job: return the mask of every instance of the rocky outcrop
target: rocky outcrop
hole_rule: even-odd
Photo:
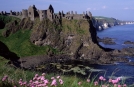
[[[106,52],[111,50],[113,49],[109,49],[101,47],[98,43],[96,35],[96,30],[94,26],[93,25],[91,20],[67,20],[63,19],[61,24],[59,21],[50,22],[52,21],[46,20],[45,21],[38,23],[38,25],[37,26],[33,28],[30,39],[33,44],[42,46],[45,45],[49,45],[61,51],[63,54],[70,55],[71,58],[74,59],[81,59],[85,60],[96,61],[95,64],[96,63],[100,63],[98,64],[105,63],[114,63],[109,61],[113,61],[116,59],[113,60],[113,55],[112,57],[111,52]],[[99,60],[97,61],[95,60]]]
[[[129,47],[127,48],[123,48],[121,51],[122,55],[127,56],[134,56],[134,47]]]
[[[30,68],[31,66],[35,67],[43,63],[47,63],[56,61],[57,57],[60,60],[61,57],[64,63],[65,62],[64,58],[67,59],[74,60],[74,59],[83,61],[87,60],[90,62],[88,63],[100,64],[104,64],[115,63],[113,62],[118,61],[113,55],[113,49],[104,48],[98,44],[96,33],[97,35],[96,29],[93,25],[92,19],[84,20],[71,20],[63,19],[61,20],[57,19],[53,21],[46,19],[42,21],[40,21],[37,19],[33,22],[28,19],[24,19],[19,22],[14,21],[7,25],[6,26],[8,31],[6,31],[5,36],[7,36],[11,34],[11,33],[15,33],[17,30],[26,28],[31,30],[30,40],[32,44],[39,46],[46,46],[46,45],[50,46],[55,49],[57,49],[60,53],[60,55],[56,56],[54,53],[48,52],[48,55],[42,56],[40,56],[26,57],[22,59],[20,58],[19,62],[21,62],[20,66],[24,68]],[[54,61],[47,61],[52,58],[54,59]],[[61,56],[62,55],[63,55],[65,56]]]
[[[14,33],[21,29],[32,29],[33,27],[33,21],[29,20],[31,19],[29,18],[25,19],[20,20],[22,21],[18,20],[14,20],[6,24],[6,25],[3,27],[7,30],[3,31],[2,35],[5,37],[8,37],[9,35]]]
[[[113,41],[114,39],[113,38],[105,37],[101,39],[102,38],[97,37],[98,42],[102,42],[104,44],[108,45],[112,45],[117,44]]]
[[[129,44],[134,45],[134,42],[130,41],[125,41],[124,44]]]
[[[16,21],[12,21],[11,23],[6,24],[5,28],[7,29],[3,32],[3,36],[5,37],[8,37],[11,33],[15,33],[18,29],[17,24],[18,26],[18,22],[15,20]]]
[[[124,24],[123,23],[123,22],[114,18],[103,17],[99,16],[100,17],[94,17],[92,21],[94,25],[94,26],[98,31],[107,29],[108,28],[118,25]]]
[[[73,58],[85,58],[89,59],[94,58],[100,58],[101,53],[103,53],[103,49],[99,48],[97,44],[98,44],[96,37],[96,32],[93,31],[96,31],[94,27],[92,25],[91,20],[87,21],[88,20],[80,20],[76,21],[72,20],[62,20],[62,24],[61,26],[59,22],[53,22],[46,20],[37,25],[33,30],[31,34],[31,35],[30,39],[33,44],[38,45],[51,45],[53,47],[58,49],[62,52],[73,56]],[[91,54],[93,55],[90,55]]]

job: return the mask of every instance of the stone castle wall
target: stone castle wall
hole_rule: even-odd
[[[14,16],[19,17],[17,16],[21,17],[21,19],[30,17],[29,18],[33,21],[34,21],[36,17],[40,18],[40,21],[42,21],[42,20],[47,18],[52,21],[55,19],[59,19],[64,18],[70,20],[77,19],[75,20],[85,19],[86,20],[88,15],[88,17],[91,17],[92,16],[91,12],[85,12],[87,13],[83,12],[83,14],[77,14],[76,10],[75,12],[71,11],[70,11],[65,14],[64,14],[63,10],[62,12],[59,12],[59,14],[55,14],[54,11],[54,7],[53,9],[52,5],[49,6],[47,10],[37,10],[37,7],[36,9],[35,5],[31,6],[30,5],[28,9],[22,9],[22,12],[15,12],[14,10],[14,13],[11,9],[10,13],[5,12],[1,11],[0,14],[1,15],[5,15]]]
[[[28,10],[27,9],[23,9],[22,12],[22,18],[27,18],[28,16]]]

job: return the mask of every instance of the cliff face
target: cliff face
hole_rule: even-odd
[[[61,20],[55,20],[54,22],[48,21],[50,20],[45,20],[39,23],[34,23],[37,25],[33,27],[30,39],[31,42],[36,45],[48,45],[52,46],[52,47],[57,49],[61,52],[66,55],[70,55],[72,59],[83,59],[94,60],[98,60],[99,64],[101,62],[107,62],[111,60],[110,52],[104,52],[106,51],[103,47],[99,46],[98,42],[96,38],[96,28],[94,28],[92,21],[93,20],[68,20],[65,19]],[[105,58],[107,58],[107,61],[104,61]]]
[[[30,38],[29,38],[31,43],[35,45],[41,46],[45,46],[47,45],[52,47],[53,48],[58,50],[60,54],[61,55],[65,55],[72,59],[79,59],[91,61],[90,63],[99,63],[97,64],[104,63],[113,63],[111,52],[106,52],[110,50],[108,49],[106,49],[100,46],[96,38],[96,28],[93,26],[92,19],[84,20],[69,20],[65,19],[59,20],[50,21],[47,19],[42,21],[38,21],[40,20],[36,18],[34,22],[29,20],[30,19],[24,19],[19,22],[17,20],[16,22],[14,21],[5,26],[8,29],[3,32],[8,32],[8,36],[13,33],[14,33],[19,30],[26,29],[30,29],[31,33]],[[33,61],[33,63],[31,63],[32,58],[37,59],[37,57],[33,57],[28,59],[28,57],[25,58],[27,59],[23,58],[23,61],[27,61],[23,64],[22,65],[24,66],[26,62],[26,64],[38,64],[36,65],[40,64],[41,61],[37,63],[34,63],[38,61]],[[52,55],[55,56],[55,55],[48,50],[48,51],[47,55],[51,57]],[[64,60],[63,56],[62,57]],[[59,57],[61,57],[60,55]],[[42,58],[41,56],[40,58]],[[20,59],[19,61],[21,61]],[[28,65],[30,66],[32,65]],[[44,62],[44,59],[43,60]]]
[[[113,26],[120,25],[123,23],[123,24],[125,23],[121,21],[114,18],[103,17],[99,16],[95,16],[92,21],[94,25],[97,30],[103,30],[109,28]]]

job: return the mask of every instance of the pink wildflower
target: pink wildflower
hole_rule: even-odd
[[[53,79],[52,84],[51,82],[51,86],[56,86],[57,84],[56,79]]]
[[[56,78],[52,77],[51,77],[52,80]]]
[[[60,84],[63,84],[63,80],[61,79],[59,79]]]
[[[118,85],[118,87],[121,87],[121,85]]]
[[[112,79],[109,79],[109,82],[112,82]]]
[[[44,80],[44,84],[48,84],[49,83],[48,80]]]
[[[112,80],[113,85],[114,84],[116,84],[120,81],[116,80]]]
[[[120,81],[121,80],[119,76],[116,80]]]
[[[59,77],[61,76],[57,76],[57,79],[61,78]]]
[[[31,83],[32,83],[32,80],[28,81]]]
[[[40,83],[37,81],[34,82],[36,85]]]
[[[107,85],[103,85],[100,87],[109,87]]]
[[[38,77],[34,77],[33,80],[36,80],[37,78]]]
[[[37,79],[37,80],[41,80],[41,76],[40,75]]]
[[[27,83],[26,80],[23,84],[24,85],[28,84]]]
[[[127,85],[125,84],[123,84],[123,87],[127,87]]]
[[[104,79],[103,77],[103,81],[106,81],[105,77]]]
[[[83,82],[78,82],[78,85],[81,85],[82,83]]]
[[[114,84],[114,87],[117,87],[117,84]]]
[[[22,84],[22,79],[20,79],[19,82],[19,84]]]
[[[45,76],[45,73],[42,73],[42,76]]]
[[[103,80],[104,78],[105,77],[101,76],[100,75],[99,80]]]
[[[40,80],[43,80],[41,81],[45,80],[44,76],[41,76]]]
[[[5,81],[6,79],[7,78],[2,78],[2,81]]]
[[[38,74],[35,74],[35,77],[38,77]]]
[[[87,79],[87,82],[90,82],[90,79]]]
[[[7,80],[8,76],[4,76],[2,79],[2,81],[3,81]]]
[[[98,81],[95,81],[94,84],[95,86],[98,85]]]

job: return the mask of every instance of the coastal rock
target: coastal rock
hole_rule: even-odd
[[[104,43],[102,44],[111,45],[115,45],[116,44],[113,40],[115,39],[107,37],[102,38],[102,39],[98,37],[97,39],[98,41]]]
[[[134,45],[134,42],[130,41],[125,41],[124,44],[130,44]]]
[[[132,47],[127,47],[129,48],[124,48],[121,50],[121,54],[125,56],[134,56],[134,48]]]
[[[97,16],[93,18],[93,23],[97,31],[98,30],[99,31],[104,30],[113,26],[119,25],[123,24],[123,22],[114,18],[103,17],[101,16]]]
[[[131,65],[134,65],[134,62],[130,62],[127,64]]]
[[[41,55],[37,56],[32,56],[21,58],[17,61],[21,62],[20,66],[25,69],[34,69],[41,65],[43,65],[51,63],[64,63],[70,60],[71,57],[68,55],[55,55],[51,56],[45,55]]]

